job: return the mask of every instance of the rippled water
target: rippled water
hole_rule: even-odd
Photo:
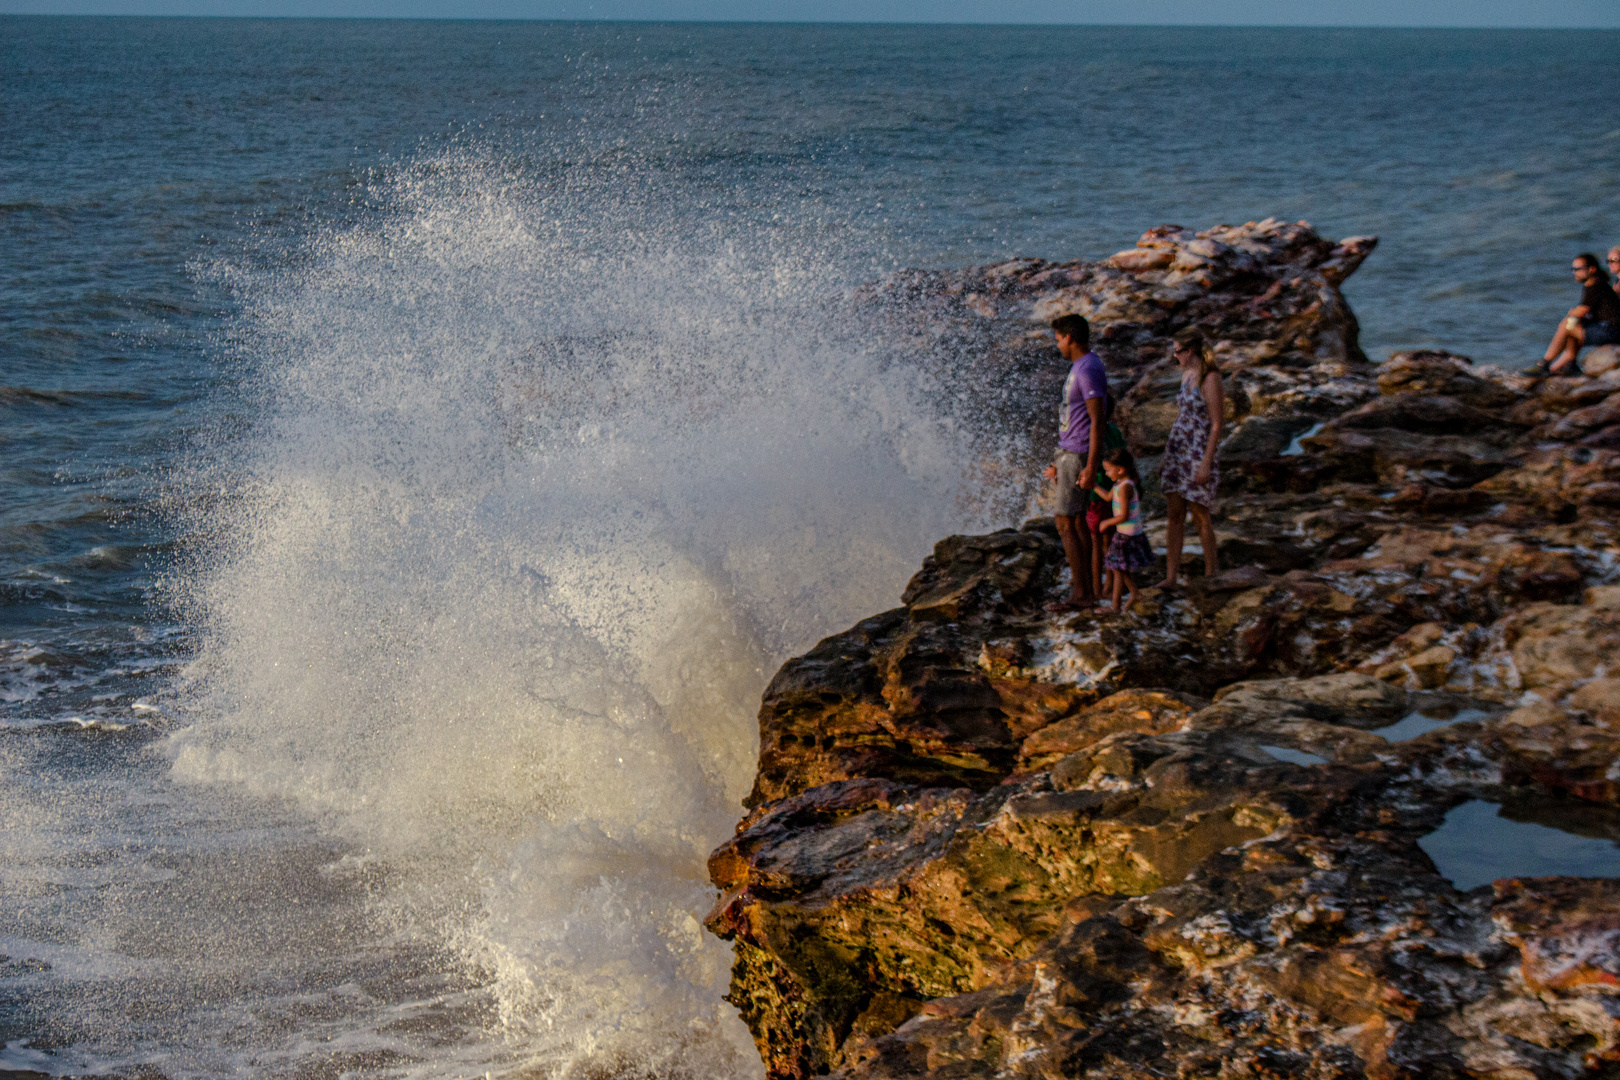
[[[849,287],[897,265],[958,265],[1016,255],[1103,257],[1154,224],[1307,217],[1329,236],[1377,232],[1384,242],[1349,287],[1369,353],[1436,344],[1511,364],[1528,357],[1572,299],[1569,254],[1620,241],[1620,34],[119,20],[0,17],[0,785],[0,1068],[180,1076],[398,1074],[755,1075],[759,1066],[723,994],[729,953],[696,926],[709,900],[702,855],[729,830],[752,773],[753,705],[782,657],[891,602],[934,538],[1015,515],[1019,495],[981,479],[1019,433],[985,431],[954,373],[892,364],[907,342],[867,335],[840,305]]]

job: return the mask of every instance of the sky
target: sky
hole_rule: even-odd
[[[505,0],[0,0],[0,14],[64,14],[298,17],[492,18],[525,19],[982,23],[1071,24],[1620,28],[1620,0],[507,0]]]

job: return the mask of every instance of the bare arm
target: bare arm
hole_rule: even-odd
[[[1087,461],[1077,486],[1088,489],[1092,486],[1098,468],[1104,419],[1102,397],[1086,399],[1085,404],[1090,420],[1090,428]]]
[[[1113,516],[1099,524],[1099,530],[1105,530],[1119,525],[1125,522],[1129,516],[1129,505],[1134,493],[1134,487],[1129,480],[1122,480],[1115,488],[1112,494],[1114,504],[1112,508],[1115,512]]]
[[[1207,479],[1212,473],[1215,456],[1223,429],[1224,392],[1219,373],[1211,371],[1205,378],[1200,389],[1211,420],[1210,432],[1202,459],[1194,479],[1201,481]]]

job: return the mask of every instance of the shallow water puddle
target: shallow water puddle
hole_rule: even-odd
[[[1305,752],[1282,747],[1262,744],[1260,748],[1271,756],[1282,761],[1298,765],[1311,765],[1326,764],[1329,759]]]
[[[1282,452],[1282,456],[1301,456],[1306,452],[1302,441],[1317,435],[1325,427],[1325,423],[1319,422],[1296,435]]]
[[[1451,809],[1440,828],[1418,840],[1441,874],[1463,891],[1503,878],[1557,876],[1620,877],[1620,813],[1604,807],[1566,803],[1500,804],[1475,799]]]
[[[1493,714],[1480,709],[1468,707],[1460,708],[1450,705],[1436,705],[1410,713],[1394,724],[1373,731],[1392,743],[1406,741],[1454,724],[1467,721],[1485,721]]]

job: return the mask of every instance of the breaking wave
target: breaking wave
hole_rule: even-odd
[[[357,221],[315,231],[292,268],[229,271],[249,309],[238,325],[252,426],[192,478],[212,498],[197,531],[210,539],[185,589],[204,634],[184,726],[170,742],[175,777],[284,801],[388,874],[374,902],[380,917],[431,929],[489,989],[497,1008],[485,1036],[550,1074],[757,1076],[759,1059],[725,994],[731,951],[699,925],[713,898],[704,858],[733,829],[755,768],[757,699],[775,664],[894,599],[928,546],[944,533],[1004,523],[972,479],[994,453],[953,405],[948,373],[896,361],[896,346],[862,331],[846,297],[860,262],[839,249],[837,222],[788,193],[753,208],[677,184],[649,165],[539,170],[492,152],[461,149],[416,162],[376,185]]]

